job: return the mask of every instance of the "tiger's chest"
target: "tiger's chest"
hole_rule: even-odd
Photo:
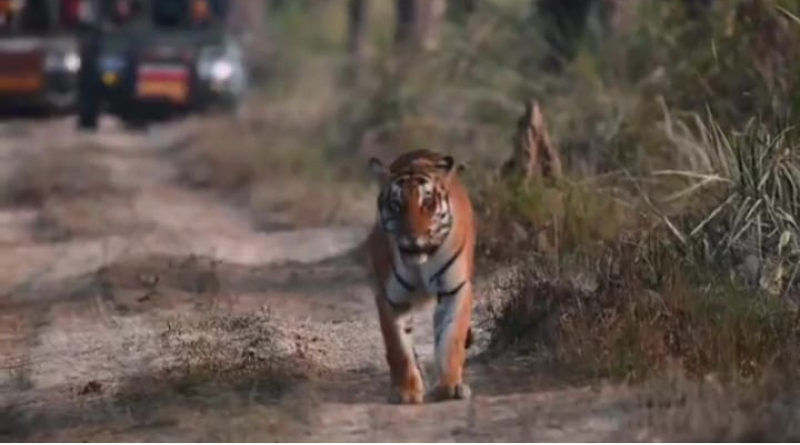
[[[385,286],[386,295],[392,305],[401,306],[415,306],[426,302],[438,295],[451,293],[469,279],[462,249],[451,249],[443,248],[422,265],[413,266],[406,265],[395,251],[392,271],[386,279]]]

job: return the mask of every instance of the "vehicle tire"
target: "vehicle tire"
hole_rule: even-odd
[[[149,126],[149,121],[139,116],[126,115],[120,117],[122,123],[125,129],[131,131],[145,131]]]
[[[97,58],[99,51],[97,47],[99,38],[94,36],[95,41],[84,43],[81,49],[81,59],[83,62],[79,71],[78,76],[77,106],[78,116],[78,129],[85,131],[96,131],[98,127],[99,119],[101,111],[99,79],[97,77]]]
[[[79,114],[79,119],[78,126],[80,130],[89,131],[96,131],[98,127],[98,123],[99,119],[98,114],[93,110],[87,109],[83,109]]]
[[[97,131],[100,112],[99,102],[97,97],[88,97],[95,92],[88,89],[90,91],[81,91],[78,106],[78,127],[80,130],[91,131]]]

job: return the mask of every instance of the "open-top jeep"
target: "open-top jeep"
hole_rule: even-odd
[[[103,12],[105,27],[99,64],[102,101],[106,110],[130,122],[143,122],[177,113],[197,112],[214,109],[233,110],[238,107],[247,86],[247,75],[241,48],[229,29],[226,20],[231,2],[224,0],[118,0]]]
[[[76,96],[76,79],[81,63],[77,48],[76,30],[81,0],[0,0],[0,107],[8,109],[31,108],[43,111],[70,111],[75,104]]]

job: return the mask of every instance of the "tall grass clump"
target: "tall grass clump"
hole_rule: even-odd
[[[694,145],[706,160],[707,169],[699,171],[655,171],[653,176],[678,176],[687,180],[688,186],[672,194],[703,209],[681,217],[682,224],[666,221],[681,244],[700,260],[734,268],[737,262],[751,263],[747,278],[777,292],[788,292],[795,283],[800,250],[800,199],[800,157],[798,151],[798,129],[784,118],[773,123],[752,119],[741,132],[726,134],[714,118],[710,115],[705,122],[697,120],[697,134]]]
[[[797,365],[800,334],[797,311],[798,217],[797,187],[800,182],[795,127],[753,120],[740,132],[725,132],[711,116],[698,125],[692,145],[708,161],[706,170],[661,170],[652,172],[636,189],[643,194],[640,204],[658,222],[620,231],[618,237],[605,242],[601,250],[575,249],[565,257],[520,260],[505,300],[490,306],[495,326],[491,343],[495,351],[544,352],[557,363],[568,365],[579,374],[636,380],[657,375],[674,366],[692,376],[715,372],[732,379],[751,379],[775,369],[792,374]],[[686,181],[667,194],[651,195],[646,192],[652,178]],[[590,277],[579,286],[574,276]]]

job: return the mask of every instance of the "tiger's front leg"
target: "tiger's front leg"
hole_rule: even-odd
[[[391,306],[386,298],[378,295],[377,303],[382,334],[385,346],[387,361],[390,369],[391,387],[390,402],[400,404],[417,404],[423,402],[424,394],[424,384],[419,366],[416,359],[413,346],[411,316],[409,310],[402,311]]]
[[[458,399],[468,399],[472,394],[469,386],[463,382],[463,370],[466,357],[466,351],[471,324],[472,301],[473,297],[471,283],[466,281],[454,289],[438,293],[437,298],[437,304],[434,314],[435,348],[435,356],[439,374],[439,381],[429,396],[434,401],[440,401]]]

